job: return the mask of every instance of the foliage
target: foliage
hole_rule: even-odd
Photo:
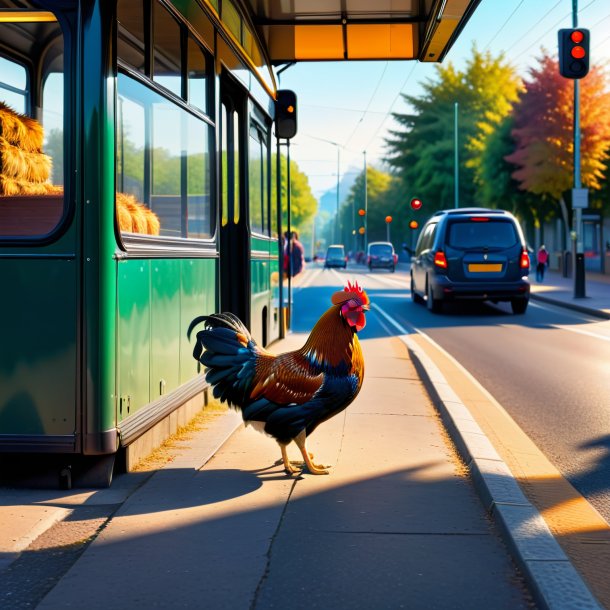
[[[402,130],[392,131],[387,143],[389,152],[388,161],[396,171],[408,197],[416,196],[423,200],[428,212],[454,206],[454,191],[455,115],[457,102],[460,205],[478,204],[480,198],[476,187],[482,184],[481,157],[488,139],[502,119],[507,115],[518,96],[520,81],[513,68],[504,61],[503,54],[494,59],[489,52],[479,52],[475,47],[463,73],[450,64],[436,66],[437,80],[423,83],[424,94],[420,97],[402,95],[414,111],[409,114],[393,113]]]
[[[515,108],[513,137],[516,144],[516,151],[506,158],[517,167],[512,176],[519,182],[521,189],[558,201],[573,184],[573,81],[560,76],[557,61],[545,52],[539,60],[539,66],[530,70],[530,78],[525,81],[526,91]],[[581,150],[581,177],[583,185],[593,189],[599,189],[604,176],[610,143],[610,97],[608,93],[608,76],[596,65],[581,82],[580,104]]]
[[[313,195],[307,177],[299,168],[297,163],[291,159],[290,165],[291,199],[291,228],[306,233],[316,213],[318,205],[316,199]],[[281,182],[280,189],[283,218],[282,224],[286,227],[287,181],[287,158],[283,153],[280,157],[281,171]],[[271,193],[272,201],[276,200],[277,185],[275,181],[277,157],[274,153],[271,161],[273,170],[272,175]]]
[[[386,240],[386,229],[385,216],[394,214],[396,207],[392,199],[389,195],[392,179],[390,175],[371,166],[367,166],[366,181],[366,198],[368,241]],[[350,249],[363,249],[364,240],[359,233],[357,238],[353,237],[353,232],[364,226],[364,217],[358,214],[359,209],[365,210],[365,191],[364,170],[357,177],[340,211],[340,224],[343,243]]]

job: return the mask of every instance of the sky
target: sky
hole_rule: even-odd
[[[279,74],[279,88],[294,90],[297,94],[298,132],[291,142],[290,157],[308,177],[313,194],[318,198],[325,192],[337,186],[337,168],[342,179],[348,172],[354,176],[364,168],[365,150],[367,163],[379,167],[386,152],[384,140],[397,125],[391,116],[392,112],[404,113],[409,110],[400,93],[418,96],[422,92],[421,83],[429,79],[436,80],[434,64],[411,61],[379,61],[375,62],[335,62],[297,63]],[[443,61],[443,66],[450,62],[461,70],[470,56],[473,44],[480,50],[489,50],[494,57],[503,52],[507,61],[516,68],[520,76],[526,76],[528,68],[535,66],[542,47],[553,53],[557,53],[557,29],[572,27],[572,0],[483,0]],[[610,62],[610,2],[606,0],[578,0],[578,25],[591,31],[591,64]]]

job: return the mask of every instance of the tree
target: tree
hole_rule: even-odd
[[[454,203],[454,148],[455,128],[454,124],[455,104],[458,103],[459,121],[459,153],[460,203],[473,204],[479,201],[477,189],[481,184],[481,158],[487,139],[504,117],[510,112],[512,104],[517,100],[521,83],[513,68],[504,61],[504,55],[493,58],[489,52],[481,53],[474,47],[464,72],[457,71],[453,64],[435,66],[438,79],[425,82],[423,97],[403,95],[404,99],[414,109],[411,114],[392,114],[402,129],[393,131],[387,142],[389,153],[388,161],[397,173],[407,194],[416,195],[427,203],[427,211],[452,207]]]
[[[512,174],[522,190],[559,203],[566,229],[569,223],[565,194],[573,185],[573,81],[560,76],[557,61],[544,51],[538,66],[530,70],[530,77],[525,82],[525,92],[514,110],[514,128],[512,133],[517,149],[505,158],[517,168]],[[607,168],[606,161],[610,144],[610,97],[608,93],[608,75],[598,66],[593,66],[587,77],[581,80],[580,104],[581,148],[581,178],[583,185],[595,190],[600,189]]]
[[[367,166],[367,179],[366,183],[367,199],[367,219],[368,241],[379,240],[386,240],[385,216],[393,214],[396,207],[393,200],[388,196],[393,179],[391,175],[381,171],[371,166]],[[358,209],[365,209],[364,196],[364,170],[357,177],[342,207],[340,212],[344,243],[351,245],[352,229],[358,231],[359,227],[364,225],[363,217],[358,215]],[[364,242],[361,237],[357,242],[361,247]],[[355,216],[355,227],[352,223]]]

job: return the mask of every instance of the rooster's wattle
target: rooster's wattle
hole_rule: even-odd
[[[191,323],[188,330],[189,339],[194,326],[204,322],[204,329],[198,332],[193,356],[207,368],[206,379],[213,387],[214,396],[232,407],[240,409],[245,422],[256,426],[275,438],[280,446],[284,467],[290,475],[298,471],[287,458],[286,446],[293,440],[299,448],[308,470],[313,474],[328,474],[328,469],[315,465],[306,448],[306,438],[322,423],[343,410],[355,399],[361,388],[364,372],[364,361],[357,334],[365,325],[365,313],[369,308],[369,298],[359,285],[349,283],[344,290],[333,294],[331,298],[332,305],[317,322],[303,347],[298,350],[276,355],[258,346],[243,323],[233,314],[223,313],[197,317]]]

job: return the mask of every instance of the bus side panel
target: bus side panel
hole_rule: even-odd
[[[76,295],[76,263],[74,259],[0,259],[0,274],[4,288],[0,306],[0,435],[73,435],[76,429],[76,380],[77,368],[76,333],[77,326]]]
[[[162,395],[177,388],[179,383],[180,310],[180,271],[181,261],[177,259],[156,259],[151,261],[151,361],[150,400],[154,401]]]
[[[194,336],[201,326],[194,329],[190,342],[187,338],[186,334],[189,324],[195,317],[215,312],[217,307],[217,288],[218,284],[217,267],[217,258],[182,260],[180,274],[182,285],[181,318],[180,329],[180,382],[184,383],[194,378],[198,372],[197,361],[193,358]]]
[[[150,276],[150,260],[126,260],[118,262],[118,365],[119,421],[132,414],[140,407],[150,402],[151,315],[150,300],[151,285]]]

